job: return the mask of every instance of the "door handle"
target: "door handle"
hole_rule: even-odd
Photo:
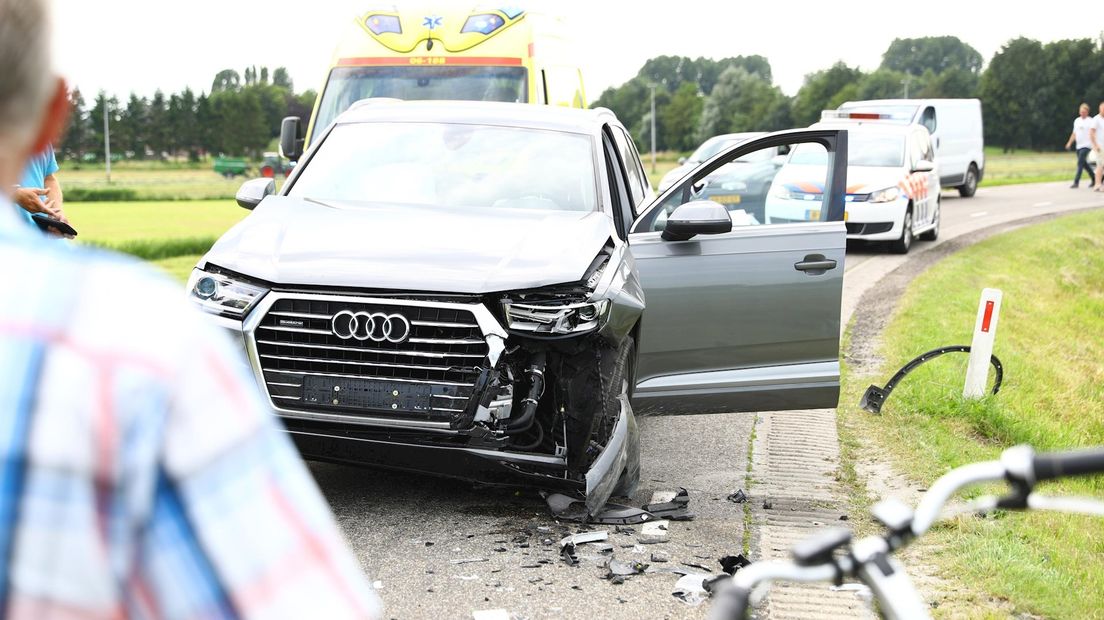
[[[794,263],[795,270],[806,272],[809,275],[820,275],[837,267],[837,260],[829,259],[819,254],[807,255],[801,262]]]

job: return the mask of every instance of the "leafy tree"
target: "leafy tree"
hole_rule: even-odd
[[[926,70],[920,79],[920,88],[912,87],[917,97],[926,98],[971,98],[976,97],[980,76],[962,68],[952,67],[937,74],[930,70]]]
[[[241,77],[236,70],[226,69],[217,73],[212,83],[211,93],[230,91],[236,91],[240,89],[241,85]]]
[[[1039,93],[1048,87],[1046,72],[1047,61],[1043,46],[1039,41],[1020,37],[1009,42],[997,52],[980,78],[979,94],[983,104],[985,142],[1001,146],[1006,149],[1018,147],[1036,147],[1039,132],[1034,128],[1040,125],[1046,125],[1046,112],[1041,109],[1042,98]],[[1050,140],[1051,144],[1058,143],[1066,136],[1056,135]],[[1071,114],[1062,114],[1063,117],[1073,118]]]
[[[690,150],[696,147],[698,143],[698,126],[704,102],[703,98],[695,83],[684,82],[677,89],[668,104],[661,109],[657,109],[657,117],[663,128],[663,132],[658,134],[665,148],[682,151]]]
[[[92,138],[92,129],[91,124],[93,120],[89,115],[84,98],[79,88],[74,88],[69,94],[69,102],[71,110],[67,128],[59,149],[58,156],[78,160],[88,151],[95,148]]]
[[[929,69],[936,75],[955,67],[975,75],[980,74],[983,62],[982,56],[978,51],[955,36],[929,37],[894,39],[884,54],[881,68],[889,69],[919,76]]]
[[[819,120],[821,111],[830,108],[837,95],[846,87],[857,82],[863,78],[863,72],[857,68],[852,68],[841,62],[837,62],[830,68],[807,75],[804,83],[794,99],[792,106],[792,115],[794,122],[798,125],[808,125]]]
[[[862,77],[857,86],[854,99],[859,100],[898,98],[903,97],[903,83],[907,77],[905,73],[891,69],[881,68]],[[918,83],[916,79],[912,79],[909,89],[915,89]]]
[[[169,146],[168,105],[162,92],[157,90],[150,101],[147,111],[146,124],[143,132],[147,148],[153,153],[154,157],[159,159],[169,150]]]
[[[722,74],[712,92],[704,103],[699,130],[699,139],[703,140],[718,134],[748,131],[771,131],[788,127],[791,123],[789,100],[779,89],[757,73],[751,73],[740,67],[729,67]]]
[[[274,70],[272,79],[273,81],[273,85],[286,90],[290,92],[294,92],[293,83],[285,67],[278,67]]]

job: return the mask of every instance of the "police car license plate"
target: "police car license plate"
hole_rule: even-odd
[[[738,194],[733,194],[731,195],[721,195],[710,197],[710,199],[718,203],[723,204],[740,204],[742,197]]]
[[[806,221],[820,221],[821,211],[819,208],[814,210],[806,210]]]

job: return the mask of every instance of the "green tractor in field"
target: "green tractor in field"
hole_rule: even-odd
[[[244,158],[240,158],[224,157],[220,156],[215,158],[213,169],[217,173],[229,179],[239,176],[243,176],[247,175],[250,169],[247,162]]]
[[[292,169],[292,166],[284,161],[282,157],[276,152],[266,152],[260,168],[260,173],[262,177],[269,178],[274,178],[279,175],[285,177],[289,176]]]

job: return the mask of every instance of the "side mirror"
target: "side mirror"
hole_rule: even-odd
[[[682,156],[678,158],[677,162],[680,166],[681,165],[685,164],[687,160],[687,157],[683,156]]]
[[[912,172],[930,172],[934,170],[934,163],[928,160],[919,160],[915,165]]]
[[[772,157],[771,161],[774,166],[779,167],[783,166],[786,161],[786,156],[779,154]]]
[[[719,203],[707,200],[702,200],[686,203],[676,208],[668,218],[662,236],[665,241],[685,241],[699,234],[720,234],[730,232],[732,228],[732,220],[727,209]]]
[[[302,155],[305,140],[303,135],[301,119],[296,116],[290,116],[284,118],[281,124],[280,143],[280,152],[282,156],[292,161],[297,161]]]
[[[274,179],[266,178],[249,180],[241,186],[236,194],[236,200],[239,206],[251,210],[255,208],[265,197],[276,194]]]

